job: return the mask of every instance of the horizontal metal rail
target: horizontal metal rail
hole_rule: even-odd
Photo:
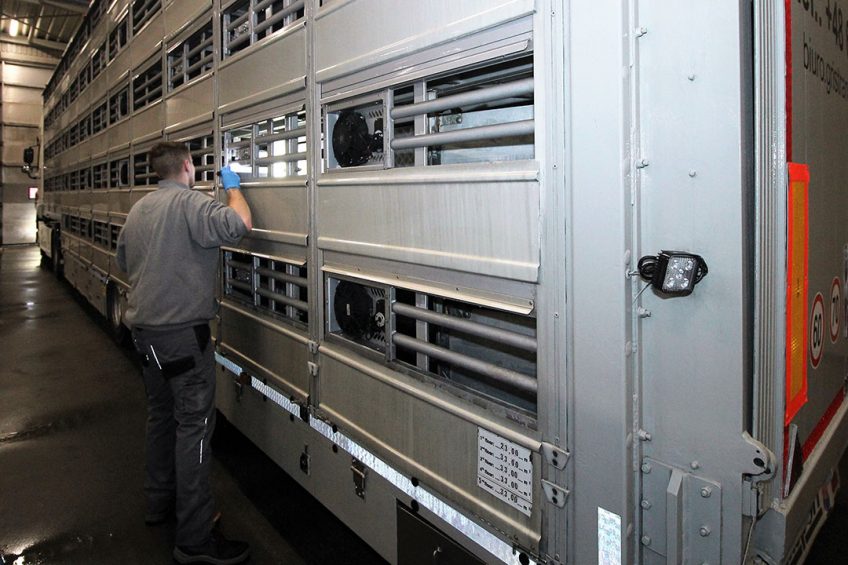
[[[235,280],[227,280],[227,284],[232,287],[239,289],[248,293],[253,294],[254,290],[253,286],[247,283]]]
[[[261,166],[284,162],[292,162],[305,160],[308,153],[304,152],[299,153],[294,153],[255,159],[256,166]]]
[[[263,267],[257,267],[256,272],[261,275],[269,277],[277,281],[296,285],[297,286],[305,288],[308,286],[308,281],[306,278],[300,277]]]
[[[257,135],[255,139],[255,143],[270,143],[276,141],[294,139],[306,135],[307,131],[305,126],[297,129],[268,134]]]
[[[449,95],[428,101],[395,107],[391,112],[391,118],[399,119],[446,110],[472,104],[477,104],[502,99],[533,94],[534,90],[534,82],[533,77],[512,82],[453,95]]]
[[[398,333],[393,333],[392,338],[394,344],[405,348],[474,372],[491,380],[525,393],[536,394],[538,388],[538,384],[535,378],[477,359]]]
[[[231,142],[227,144],[228,149],[239,149],[251,146],[253,142],[251,137],[250,138],[235,142]]]
[[[186,75],[191,75],[197,71],[199,75],[202,74],[202,66],[203,67],[208,64],[211,70],[212,61],[213,57],[211,53],[205,56],[201,59],[193,64],[189,65],[185,72]],[[196,78],[196,76],[190,76],[190,78]],[[198,69],[201,69],[199,72]]]
[[[252,264],[235,260],[230,259],[226,261],[226,265],[234,268],[248,270],[252,270],[253,266]]]
[[[397,302],[392,305],[393,310],[396,314],[431,323],[445,328],[452,329],[531,352],[537,352],[537,340],[532,337],[519,334],[506,330],[468,321],[464,319]]]
[[[255,25],[254,28],[255,33],[259,34],[269,27],[281,21],[304,7],[304,0],[299,0],[277,12],[262,22]],[[255,11],[258,12],[261,10],[258,5]],[[272,0],[267,0],[266,3],[270,4]]]
[[[308,311],[309,306],[306,302],[288,297],[261,287],[256,289],[256,294],[297,309],[303,311]]]
[[[204,40],[196,46],[188,51],[185,55],[187,59],[190,59],[205,49],[212,49],[212,44],[211,29],[206,32],[210,33],[210,37]]]
[[[534,134],[534,120],[523,120],[514,122],[462,129],[451,131],[407,137],[393,140],[390,145],[393,150],[399,150],[439,145],[444,145],[460,143]]]

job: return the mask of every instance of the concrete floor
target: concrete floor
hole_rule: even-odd
[[[131,350],[113,344],[99,315],[66,284],[58,282],[49,271],[40,268],[37,247],[0,248],[0,564],[172,564],[173,525],[149,528],[143,524],[144,501],[142,492],[145,407],[143,386]],[[376,564],[384,561],[221,417],[214,440],[213,490],[223,514],[222,529],[228,536],[248,541],[252,547],[251,564]],[[822,530],[807,564],[847,564],[848,486],[842,492],[835,511]],[[268,491],[267,484],[278,485],[276,490]]]
[[[152,528],[143,525],[143,444],[146,412],[143,385],[130,348],[114,345],[97,313],[66,284],[58,282],[49,271],[39,268],[39,252],[34,247],[0,249],[0,564],[172,564],[173,524]],[[248,541],[252,547],[252,564],[382,563],[382,559],[286,475],[221,417],[214,442],[213,489],[223,515],[222,530],[227,536]],[[258,490],[254,485],[278,484],[277,491]]]

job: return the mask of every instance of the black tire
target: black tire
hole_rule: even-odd
[[[109,284],[107,288],[107,320],[110,333],[115,341],[120,344],[125,342],[129,333],[126,327],[123,323],[123,306],[118,288],[113,284]]]
[[[52,257],[51,255],[52,262],[51,269],[58,280],[63,279],[63,267],[64,265],[58,235],[54,239],[52,247]]]

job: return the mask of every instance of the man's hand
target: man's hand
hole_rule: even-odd
[[[238,174],[234,172],[227,166],[222,168],[219,172],[224,190],[239,189],[240,187],[240,179]]]

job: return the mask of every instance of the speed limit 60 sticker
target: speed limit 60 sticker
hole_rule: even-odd
[[[809,337],[810,360],[813,369],[818,367],[822,359],[823,347],[826,332],[825,328],[823,300],[822,292],[816,294],[813,304],[810,318]]]

